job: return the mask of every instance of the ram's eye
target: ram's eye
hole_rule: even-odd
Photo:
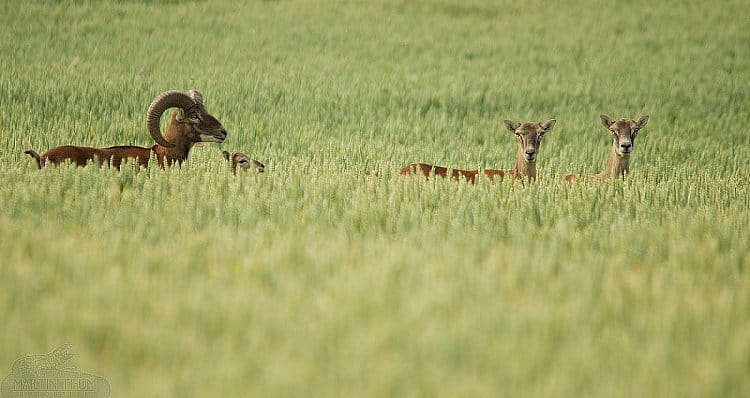
[[[200,120],[199,116],[194,114],[190,116],[190,120],[196,122]]]
[[[243,159],[238,162],[241,164],[247,164],[248,162],[247,160]]]

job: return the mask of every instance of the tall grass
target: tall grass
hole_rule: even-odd
[[[747,1],[691,2],[492,2],[447,0],[363,2],[292,1],[248,2],[95,1],[0,3],[0,236],[0,372],[8,373],[13,359],[72,342],[79,366],[107,378],[117,396],[746,396],[750,391],[750,182],[748,178],[750,99],[750,25]],[[145,108],[159,92],[170,89],[201,89],[208,108],[230,131],[226,143],[195,148],[182,169],[47,168],[41,173],[22,151],[63,145],[152,145],[145,128]],[[537,184],[479,181],[478,185],[401,177],[395,171],[416,160],[460,168],[511,168],[516,142],[501,122],[554,119],[559,121],[542,146]],[[570,172],[598,172],[605,164],[610,138],[597,119],[600,112],[615,117],[652,116],[637,140],[630,176],[624,181],[562,186],[559,177]],[[219,149],[241,150],[266,163],[267,173],[233,176]]]

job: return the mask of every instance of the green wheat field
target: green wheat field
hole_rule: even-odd
[[[1,1],[0,6],[0,378],[10,373],[14,359],[72,343],[77,368],[109,379],[113,397],[467,397],[471,396],[658,397],[748,397],[750,391],[750,4],[747,0],[691,1],[479,1],[447,0],[301,1]],[[183,167],[168,168],[49,167],[41,172],[23,150],[43,151],[59,145],[153,145],[144,121],[151,99],[169,89],[202,91],[207,108],[229,131],[226,142],[195,147]],[[502,120],[542,121],[557,118],[540,151],[536,183],[480,181],[476,184],[398,175],[399,168],[419,161],[464,169],[513,167],[517,142]],[[605,166],[611,139],[598,117],[603,113],[615,118],[652,117],[637,139],[628,179],[566,186],[559,181],[567,172],[596,173]],[[242,151],[266,164],[266,172],[233,175],[219,151]]]

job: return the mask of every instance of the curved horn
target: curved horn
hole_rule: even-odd
[[[189,95],[196,103],[203,104],[203,97],[201,93],[199,91],[195,90],[190,90],[188,93]]]
[[[147,112],[147,127],[154,140],[160,145],[170,148],[176,146],[168,141],[161,134],[159,125],[160,119],[165,110],[173,107],[177,107],[186,110],[195,104],[194,100],[188,95],[180,91],[172,90],[160,94],[151,104]]]

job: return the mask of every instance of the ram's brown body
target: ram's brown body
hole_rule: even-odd
[[[162,94],[154,100],[149,110],[147,123],[150,132],[157,144],[150,147],[128,146],[115,146],[103,148],[65,145],[53,148],[40,155],[31,149],[24,152],[35,159],[40,170],[49,162],[57,166],[68,161],[78,166],[84,166],[90,162],[96,161],[99,165],[108,164],[119,169],[124,161],[137,161],[140,166],[147,167],[151,158],[154,154],[161,169],[176,162],[181,165],[187,158],[192,146],[198,142],[222,142],[226,137],[226,132],[220,122],[208,113],[203,105],[202,95],[196,91],[192,91],[188,94],[174,91],[169,91]],[[166,133],[162,136],[159,130],[159,120],[162,114],[168,107],[179,107],[173,113]]]
[[[76,146],[61,146],[51,149],[40,155],[36,154],[33,150],[28,150],[24,152],[35,158],[40,169],[50,162],[55,165],[59,165],[68,161],[78,166],[84,166],[90,162],[97,161],[99,165],[105,164],[110,164],[118,169],[123,161],[129,159],[136,159],[141,166],[147,167],[151,155],[156,146],[150,148],[146,148],[134,146],[117,146],[105,148],[99,148]]]

